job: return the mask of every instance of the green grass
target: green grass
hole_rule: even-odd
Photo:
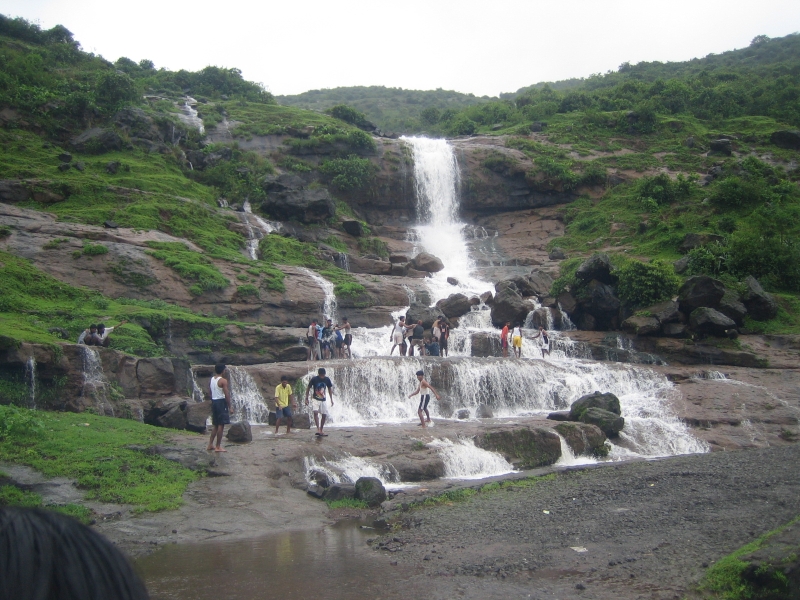
[[[194,283],[189,289],[193,294],[198,295],[210,290],[221,290],[229,286],[230,282],[224,277],[214,263],[202,254],[194,251],[181,242],[148,242],[147,246],[152,249],[147,253],[164,262],[166,266],[176,271],[183,279]]]
[[[132,420],[104,417],[87,414],[40,412],[17,408],[18,413],[31,413],[41,425],[41,433],[11,433],[0,438],[0,452],[6,461],[28,465],[48,477],[66,477],[75,480],[78,487],[86,491],[89,499],[104,502],[133,505],[137,511],[156,511],[175,508],[182,504],[181,497],[187,485],[198,477],[195,473],[161,457],[147,455],[125,447],[132,444],[151,445],[167,442],[170,433]],[[0,420],[8,417],[10,407],[0,407]]]
[[[229,115],[229,119],[241,123],[234,131],[234,135],[242,137],[250,135],[286,135],[290,129],[299,130],[309,126],[316,127],[329,126],[340,127],[344,129],[355,129],[339,120],[324,114],[298,108],[285,106],[260,104],[248,102],[233,101],[222,103]]]
[[[336,500],[326,500],[329,509],[340,509],[344,508],[361,509],[368,509],[369,507],[365,501],[353,498],[344,498]]]
[[[748,564],[740,559],[741,556],[749,554],[761,548],[770,538],[779,533],[791,525],[800,522],[800,517],[797,517],[788,523],[769,532],[718,561],[708,569],[704,578],[699,586],[699,590],[707,597],[723,600],[746,600],[763,596],[755,596],[755,591],[749,583],[743,580],[742,575]],[[773,583],[773,591],[786,594],[790,591],[784,577],[782,581],[779,575]],[[790,597],[787,595],[776,595],[775,597]]]
[[[71,516],[84,524],[91,524],[93,512],[86,507],[78,504],[70,503],[61,505],[51,504],[44,505],[41,496],[33,492],[23,490],[11,485],[2,485],[0,488],[0,506],[13,506],[27,508],[43,508]]]

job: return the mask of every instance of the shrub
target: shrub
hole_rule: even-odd
[[[666,174],[662,173],[652,177],[644,177],[639,180],[636,185],[636,190],[640,201],[646,201],[643,199],[652,198],[658,205],[666,205],[689,197],[694,187],[691,181],[680,175],[674,181]]]
[[[367,118],[365,114],[345,104],[338,104],[325,111],[335,118],[336,118],[356,126],[357,127],[370,130],[374,128],[374,126]]]
[[[673,271],[672,267],[658,260],[648,263],[632,260],[620,268],[616,273],[618,278],[617,290],[619,298],[635,306],[645,306],[671,298],[677,292],[680,281]]]
[[[716,242],[694,248],[688,252],[689,259],[687,271],[687,275],[697,275],[702,274],[718,276],[728,271],[728,266],[730,250],[727,245]]]
[[[737,208],[755,204],[762,200],[764,192],[761,185],[755,182],[747,181],[735,176],[731,176],[720,181],[710,197],[710,201],[717,206],[724,208]]]
[[[192,294],[199,295],[208,290],[221,290],[228,286],[230,282],[224,277],[210,259],[203,255],[190,249],[184,244],[180,242],[147,242],[147,246],[153,249],[146,252],[156,258],[163,261],[165,265],[176,271],[182,278],[195,282],[189,289]]]
[[[366,187],[373,181],[377,167],[368,159],[351,155],[346,158],[340,158],[324,161],[320,167],[320,171],[329,177],[332,185],[340,190],[346,191],[360,189]]]
[[[84,245],[82,250],[82,254],[88,256],[93,256],[107,254],[108,252],[108,248],[101,244],[93,244],[89,243]]]
[[[41,434],[44,430],[44,425],[37,417],[36,412],[18,408],[12,405],[4,406],[0,404],[0,440],[10,439],[11,440],[24,440],[29,437]]]
[[[244,297],[253,296],[258,297],[259,295],[257,288],[251,284],[245,284],[237,288],[237,293],[240,297]]]

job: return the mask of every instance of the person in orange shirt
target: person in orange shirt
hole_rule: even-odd
[[[502,353],[503,357],[507,357],[508,353],[509,331],[510,321],[507,321],[504,326],[501,332],[501,343]]]

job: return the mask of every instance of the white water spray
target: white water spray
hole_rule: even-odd
[[[455,442],[446,438],[432,440],[427,446],[435,449],[442,459],[445,465],[445,478],[462,479],[478,479],[506,474],[514,471],[513,466],[504,459],[499,453],[493,452],[476,447],[472,439],[460,439]]]
[[[256,382],[244,368],[232,366],[229,367],[231,391],[231,418],[236,421],[246,420],[252,424],[262,424],[267,423],[270,410],[265,401]]]
[[[334,324],[338,323],[337,301],[334,291],[334,284],[308,268],[299,268],[316,282],[315,283],[323,290],[324,298],[321,308],[324,319],[331,319]]]
[[[179,105],[180,111],[177,115],[178,117],[184,124],[197,129],[200,134],[205,133],[204,125],[202,119],[199,117],[198,112],[195,108],[197,101],[193,98],[185,95],[183,104]]]
[[[89,346],[84,345],[80,345],[83,362],[83,377],[82,396],[93,400],[100,412],[108,416],[115,416],[113,407],[108,400],[108,389],[110,385],[103,371],[102,364],[97,350]]]

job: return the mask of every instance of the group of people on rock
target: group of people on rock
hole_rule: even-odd
[[[436,319],[432,325],[430,334],[425,334],[425,330],[421,319],[414,323],[407,324],[404,316],[400,316],[390,333],[390,340],[393,344],[390,350],[390,357],[395,348],[399,348],[399,354],[403,356],[414,356],[415,348],[419,356],[448,356],[448,343],[450,332],[450,328],[445,317],[441,316]]]
[[[337,358],[352,358],[351,351],[352,339],[351,326],[347,318],[342,318],[342,324],[334,324],[329,317],[320,324],[314,318],[306,331],[307,361]]]
[[[107,327],[103,324],[91,324],[89,328],[83,331],[78,338],[77,343],[86,345],[108,347],[110,342],[109,334],[117,327],[120,327],[128,321],[121,321],[117,326],[111,327]]]
[[[510,321],[507,321],[501,331],[500,338],[501,346],[503,357],[508,357],[508,349],[511,345],[515,358],[522,358],[522,324],[517,322],[512,329]],[[537,334],[531,339],[540,339],[538,346],[540,348],[543,358],[550,355],[550,340],[547,332],[541,325]]]

